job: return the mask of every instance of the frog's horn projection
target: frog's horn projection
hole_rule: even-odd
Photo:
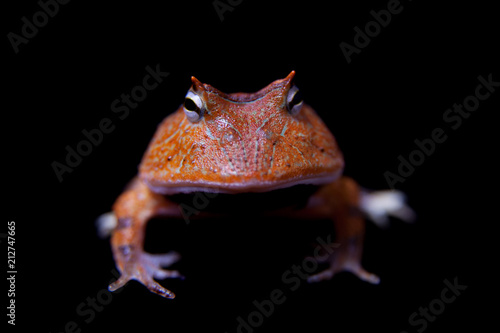
[[[201,89],[204,90],[204,84],[198,80],[198,79],[193,76],[191,78],[193,89],[196,91]]]
[[[255,93],[249,98],[248,98],[246,93],[237,93],[227,94],[218,90],[214,87],[208,84],[203,83],[193,76],[191,77],[192,85],[191,89],[196,92],[206,91],[215,93],[223,97],[230,99],[239,100],[239,99],[246,100],[252,100],[256,98],[256,96],[262,96],[264,95],[273,89],[278,87],[293,86],[293,80],[296,73],[293,69],[285,78],[278,80],[274,81],[267,86]]]
[[[293,70],[287,75],[288,76],[284,78],[283,81],[292,82],[293,82],[293,80],[295,76],[296,72]]]

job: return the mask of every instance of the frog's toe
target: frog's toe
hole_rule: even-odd
[[[154,278],[160,280],[168,278],[177,278],[184,279],[184,276],[180,274],[177,270],[173,270],[157,269],[154,273]]]
[[[115,291],[121,288],[131,279],[129,276],[122,274],[117,280],[109,285],[108,288],[109,291]]]
[[[142,255],[143,259],[142,260],[146,269],[147,276],[157,278],[155,279],[178,278],[184,278],[178,271],[174,270],[170,270],[162,269],[162,267],[168,267],[180,259],[180,255],[175,252],[171,252],[164,254],[155,254],[143,253]]]
[[[333,270],[329,269],[327,269],[319,273],[309,276],[307,280],[309,283],[313,283],[318,282],[325,280],[328,280],[332,278],[334,274]]]
[[[354,274],[360,279],[364,281],[368,282],[372,284],[379,284],[380,282],[380,278],[375,274],[369,272],[360,266],[359,266],[354,269],[350,270],[353,274]]]
[[[150,291],[155,293],[166,298],[172,299],[175,298],[175,294],[171,291],[165,288],[152,279],[148,279],[145,281],[141,281]]]
[[[342,271],[348,271],[352,273],[362,280],[368,282],[372,284],[380,284],[380,278],[376,275],[367,271],[359,265],[355,267],[345,267],[340,269],[331,267],[323,271],[316,274],[309,276],[307,282],[313,283],[331,279],[333,276]]]
[[[361,262],[360,248],[353,243],[352,244],[354,246],[340,246],[337,251],[333,252],[328,259],[329,263],[329,267],[326,269],[316,274],[312,275],[308,278],[308,282],[317,282],[330,279],[335,275],[341,272],[349,272],[355,275],[362,280],[373,284],[377,284],[380,282],[380,278],[376,275],[365,270],[362,265]]]
[[[168,267],[176,262],[180,259],[180,255],[176,252],[168,252],[170,253],[162,254],[155,254],[143,253],[142,256],[145,256],[145,261],[147,262],[149,266],[158,267]]]
[[[133,255],[124,263],[120,278],[108,287],[109,291],[114,291],[124,286],[129,280],[135,280],[146,286],[150,291],[167,298],[174,298],[175,294],[157,283],[154,279],[177,278],[184,278],[177,270],[166,270],[161,267],[167,267],[176,262],[180,257],[177,253],[173,252],[165,254],[151,254],[142,252],[135,255]]]

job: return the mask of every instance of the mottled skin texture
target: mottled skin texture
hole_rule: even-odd
[[[329,257],[330,268],[309,278],[309,282],[330,278],[339,271],[350,271],[362,279],[374,283],[378,283],[378,277],[364,270],[361,265],[361,257],[364,232],[364,219],[359,213],[360,189],[352,179],[341,176],[344,163],[342,155],[333,136],[312,108],[304,104],[295,115],[291,111],[288,96],[292,92],[294,71],[284,79],[276,81],[260,91],[252,94],[239,93],[225,94],[206,84],[202,84],[194,78],[190,91],[200,97],[205,111],[200,120],[193,122],[188,119],[182,106],[162,122],[148,148],[139,168],[139,174],[119,197],[112,208],[118,222],[112,233],[111,242],[115,261],[122,275],[119,280],[110,286],[110,290],[115,290],[132,279],[139,281],[152,291],[171,299],[175,295],[154,280],[169,277],[180,277],[179,272],[162,269],[178,259],[178,254],[152,255],[144,252],[143,246],[146,221],[154,216],[181,217],[179,205],[170,199],[169,195],[199,191],[228,193],[236,195],[247,192],[267,192],[290,187],[299,184],[316,184],[320,188],[310,196],[305,207],[299,208],[289,207],[266,213],[305,218],[329,218],[335,223],[337,250]],[[248,210],[257,209],[249,204]]]
[[[259,92],[252,94],[239,93],[227,95],[210,86],[193,79],[192,91],[197,92],[206,104],[207,111],[200,121],[193,123],[186,118],[182,107],[163,121],[151,143],[140,166],[140,178],[147,184],[164,193],[177,193],[180,187],[189,187],[185,191],[192,191],[192,187],[200,185],[205,190],[213,188],[223,192],[267,191],[276,187],[289,186],[295,182],[310,183],[316,180],[321,183],[336,178],[343,168],[343,159],[332,134],[310,106],[304,105],[298,115],[292,116],[287,109],[286,96],[293,74],[284,79],[276,81]]]

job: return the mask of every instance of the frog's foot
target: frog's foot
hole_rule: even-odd
[[[330,279],[339,272],[347,271],[352,273],[362,280],[373,284],[377,284],[380,282],[380,278],[376,275],[365,270],[361,264],[360,252],[351,243],[351,246],[341,246],[331,254],[331,256],[327,259],[330,265],[330,267],[316,274],[312,275],[308,278],[308,282],[317,282]]]
[[[173,299],[175,294],[158,283],[153,279],[178,278],[184,278],[177,270],[166,270],[161,267],[167,267],[176,262],[180,257],[177,253],[173,252],[165,254],[151,254],[140,251],[135,251],[129,246],[125,246],[120,249],[121,252],[117,261],[121,275],[118,280],[109,285],[108,290],[114,291],[124,286],[128,281],[133,280],[138,281],[147,287],[150,291],[167,298]]]
[[[395,190],[370,191],[365,190],[361,192],[360,209],[379,227],[384,228],[389,225],[389,216],[395,217],[405,222],[410,223],[414,222],[416,219],[416,213],[406,203],[406,197],[403,192]]]

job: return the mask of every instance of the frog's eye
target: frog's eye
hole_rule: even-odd
[[[189,91],[186,96],[183,106],[184,112],[189,121],[193,122],[197,122],[203,117],[204,111],[204,106],[202,101],[200,97],[196,94],[191,91]]]
[[[293,86],[289,91],[287,97],[287,106],[290,113],[290,114],[295,115],[300,111],[303,105],[303,101],[302,96],[299,90],[296,86]]]

